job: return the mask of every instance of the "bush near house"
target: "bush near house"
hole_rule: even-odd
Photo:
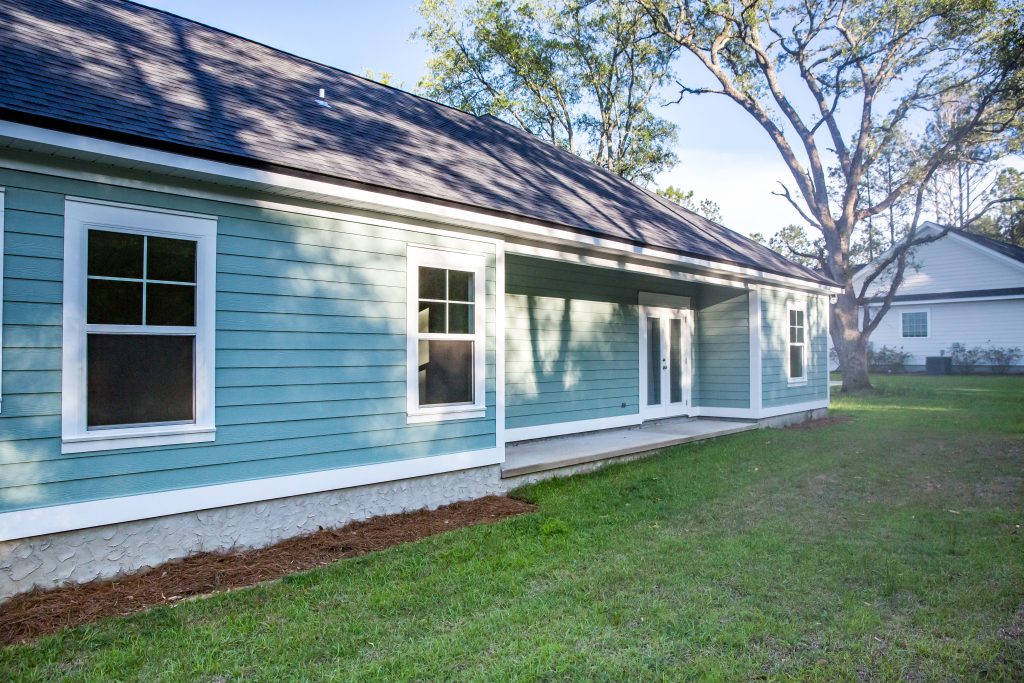
[[[879,372],[892,374],[905,372],[906,365],[912,357],[911,353],[905,351],[902,347],[896,348],[895,347],[883,346],[879,349],[875,350],[872,344],[868,344],[868,359],[869,369],[873,372]]]
[[[960,343],[953,343],[950,349],[954,371],[960,374],[967,374],[986,370],[993,374],[1007,374],[1011,368],[1022,356],[1022,350],[1018,347],[996,347],[989,345],[988,347],[976,346],[970,348]]]

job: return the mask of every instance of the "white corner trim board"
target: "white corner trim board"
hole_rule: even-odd
[[[137,495],[31,509],[0,514],[0,541],[4,541],[214,508],[380,483],[499,464],[503,458],[503,449],[488,449],[345,468]]]
[[[493,234],[506,235],[510,232],[535,239],[565,245],[583,245],[618,255],[629,254],[642,259],[687,266],[742,277],[752,277],[805,290],[831,293],[841,291],[837,288],[751,268],[680,255],[655,248],[643,247],[610,238],[597,237],[514,219],[490,215],[486,213],[378,192],[219,162],[16,123],[0,121],[0,136],[6,136],[29,142],[99,155],[115,160],[152,164],[166,168],[171,175],[190,173],[213,175],[238,181],[317,194],[344,205],[457,225],[461,227],[482,230]]]
[[[748,292],[748,309],[749,357],[750,361],[749,368],[749,389],[750,393],[749,404],[752,410],[757,411],[761,409],[763,397],[762,392],[762,346],[761,342],[762,330],[762,323],[760,290],[756,287],[752,287]]]

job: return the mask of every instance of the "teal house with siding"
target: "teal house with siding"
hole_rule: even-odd
[[[804,418],[828,407],[828,301],[835,284],[722,227],[494,118],[474,116],[130,1],[0,0],[0,352],[0,599],[30,589],[142,569],[199,551],[255,546],[373,515],[439,505],[509,489],[501,473],[513,444],[684,417],[760,422]]]

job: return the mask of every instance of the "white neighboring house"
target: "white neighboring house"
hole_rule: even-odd
[[[1024,248],[951,228],[944,237],[916,248],[892,306],[869,339],[876,350],[884,346],[900,348],[913,355],[905,369],[912,371],[924,371],[926,356],[950,355],[950,347],[956,342],[967,347],[1024,347]],[[887,283],[873,283],[868,295],[881,299],[887,288]],[[943,229],[930,221],[919,228],[919,234],[933,234]],[[871,267],[864,267],[853,280],[858,290]],[[1019,359],[1012,371],[1024,373],[1024,360]]]

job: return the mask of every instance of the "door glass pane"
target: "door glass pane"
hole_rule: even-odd
[[[670,347],[669,351],[670,387],[670,403],[676,403],[682,402],[682,362],[681,329],[682,321],[678,318],[674,318],[670,320]]]
[[[195,326],[195,299],[196,287],[192,285],[177,285],[146,283],[146,324],[151,325],[184,326]]]
[[[420,405],[431,405],[473,402],[473,341],[420,340],[418,353],[419,399]]]
[[[141,278],[143,274],[143,266],[144,236],[138,235],[97,230],[88,230],[88,275],[129,278]]]
[[[662,347],[660,318],[648,317],[647,322],[647,335],[648,339],[647,360],[647,405],[660,405],[662,401],[661,396],[661,380],[662,358],[661,351]]]
[[[87,285],[87,324],[142,325],[142,308],[143,284],[139,282],[94,279],[90,278]]]
[[[94,427],[169,422],[194,422],[194,336],[128,335],[90,334],[87,338],[87,426]]]

